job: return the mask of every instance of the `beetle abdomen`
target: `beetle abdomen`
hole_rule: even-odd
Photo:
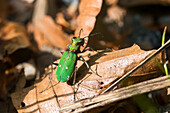
[[[65,51],[62,56],[60,60],[59,64],[57,68],[56,75],[57,75],[57,79],[60,81],[65,82],[71,77],[75,67],[77,56],[74,52]]]

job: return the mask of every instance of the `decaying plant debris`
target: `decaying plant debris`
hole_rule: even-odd
[[[117,79],[123,75],[128,71],[138,64],[154,51],[142,51],[139,47],[134,45],[134,46],[130,48],[117,51],[110,51],[86,52],[81,55],[86,56],[90,53],[90,57],[87,62],[91,65],[91,68],[97,72],[101,77],[91,73],[84,65],[82,65],[81,61],[78,61],[78,67],[77,80],[76,78],[77,83],[75,84],[76,92],[75,97],[76,95],[76,100],[74,98],[73,87],[67,83],[58,82],[56,79],[55,70],[51,70],[53,77],[52,86],[42,93],[40,93],[49,82],[49,78],[47,76],[43,81],[21,91],[17,92],[12,95],[13,102],[14,102],[19,112],[30,112],[36,110],[44,112],[50,110],[54,111],[65,110],[71,111],[70,110],[81,107],[82,106],[76,107],[78,105],[73,101],[78,101],[84,100],[84,102],[77,103],[85,106],[87,102],[93,103],[93,101],[87,99],[90,98],[97,98],[98,102],[94,101],[94,103],[102,104],[103,101],[106,105],[107,101],[106,97],[102,98],[98,97],[102,89],[108,85],[113,81]],[[158,56],[140,68],[132,75],[125,81],[118,86],[121,87],[144,81],[153,78],[163,75],[156,62],[161,60],[160,54]],[[142,85],[138,86],[134,85],[129,87],[134,87],[134,89],[126,88],[128,95],[129,91],[129,96],[124,95],[123,97],[120,95],[125,93],[119,93],[119,90],[115,90],[116,94],[112,93],[115,95],[120,96],[120,99],[125,99],[133,95],[145,93],[154,90],[163,88],[169,86],[167,83],[169,80],[164,84],[166,85],[161,85],[157,87],[151,88],[156,84],[163,84],[158,82],[151,84],[151,86],[148,85],[149,82],[144,82]],[[25,103],[25,106],[21,107],[19,103]],[[87,110],[88,110],[94,107],[88,107]],[[132,89],[135,93],[130,93]],[[140,90],[140,86],[142,87],[143,90]],[[124,91],[122,88],[120,91]],[[140,91],[135,90],[136,88]],[[86,109],[86,107],[82,109]],[[88,57],[84,57],[87,58],[88,60]],[[107,99],[110,100],[112,99]]]

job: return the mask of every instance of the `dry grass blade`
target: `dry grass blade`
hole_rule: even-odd
[[[131,70],[119,79],[110,86],[100,94],[103,94],[112,88],[113,88],[119,83],[126,78],[135,71],[139,68],[144,64],[147,62],[156,55],[162,51],[170,45],[170,38],[167,42],[156,51],[143,61],[138,65]]]
[[[165,87],[169,87],[170,85],[170,77],[168,76],[163,76],[165,77],[161,77],[154,79],[146,81],[136,84],[123,88],[117,89],[119,90],[112,91],[108,93],[104,94],[92,99],[89,99],[72,104],[67,106],[68,107],[64,107],[60,110],[63,111],[73,109],[77,109],[75,112],[75,113],[79,112],[83,112],[97,107],[102,106],[115,102],[119,100],[125,99],[136,95],[145,93],[156,90],[161,89]],[[79,109],[77,108],[81,108]]]

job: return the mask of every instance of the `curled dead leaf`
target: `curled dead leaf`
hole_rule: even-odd
[[[75,36],[79,36],[79,33],[82,28],[83,30],[82,34],[81,32],[81,37],[88,36],[92,31],[94,27],[96,21],[96,17],[99,13],[101,9],[102,3],[104,1],[100,0],[93,0],[89,1],[85,0],[81,0],[79,7],[79,15],[77,21],[77,28],[75,32]],[[85,46],[81,48],[81,51],[86,47],[88,40],[87,38],[84,45]]]

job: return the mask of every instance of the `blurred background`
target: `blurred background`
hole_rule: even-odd
[[[77,19],[79,15],[80,0],[0,0],[0,79],[0,107],[1,105],[0,111],[5,112],[16,112],[10,99],[10,93],[31,85],[36,81],[39,81],[45,72],[45,67],[47,67],[53,62],[61,57],[60,50],[67,50],[67,44],[71,43],[71,40],[77,27]],[[87,46],[95,50],[99,50],[109,48],[113,50],[118,50],[124,48],[130,47],[134,44],[139,45],[144,50],[150,50],[159,48],[161,45],[162,36],[164,27],[167,26],[166,39],[167,41],[169,39],[170,27],[170,0],[103,0],[102,7],[100,12],[96,18],[96,22],[90,34],[97,34],[90,37]],[[170,49],[167,49],[167,58],[170,58]],[[90,9],[84,9],[82,10],[93,11]],[[19,85],[19,89],[16,89],[16,85]],[[18,81],[23,81],[18,83]]]

